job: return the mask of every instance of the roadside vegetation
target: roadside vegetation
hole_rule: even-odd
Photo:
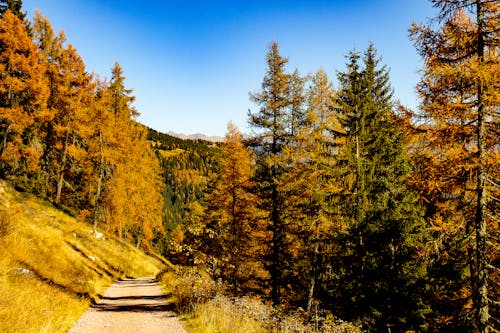
[[[140,250],[107,234],[94,234],[92,228],[31,195],[17,192],[5,181],[0,179],[0,259],[0,332],[66,332],[74,323],[114,280],[126,277],[155,276],[163,265],[160,261],[147,256]]]
[[[274,307],[269,303],[256,296],[233,297],[227,285],[219,281],[214,281],[208,272],[202,268],[181,266],[177,267],[170,266],[159,273],[157,277],[167,293],[171,296],[171,300],[180,316],[185,322],[184,326],[191,333],[243,333],[247,332],[258,333],[271,332],[306,333],[315,332],[346,333],[354,333],[361,332],[360,328],[351,323],[343,321],[335,317],[331,313],[316,308],[312,315],[308,315],[303,309],[293,310],[282,307]]]

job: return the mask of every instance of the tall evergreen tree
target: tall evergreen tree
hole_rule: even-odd
[[[271,297],[274,305],[280,302],[282,288],[286,284],[283,277],[290,268],[289,257],[287,253],[287,229],[283,215],[285,211],[284,198],[278,187],[280,179],[286,167],[282,154],[283,149],[290,138],[290,129],[294,128],[290,124],[291,117],[290,82],[290,74],[286,74],[285,67],[287,60],[280,55],[277,42],[273,42],[270,46],[266,57],[268,68],[262,84],[262,91],[250,95],[251,100],[260,106],[260,110],[254,113],[249,112],[249,123],[256,131],[251,143],[254,147],[257,154],[257,173],[258,193],[260,197],[259,203],[266,213],[272,239],[270,243],[270,249],[266,264],[271,276]]]
[[[500,33],[500,6],[497,1],[481,0],[432,0],[433,5],[439,10],[437,30],[429,26],[414,24],[410,31],[418,51],[425,61],[424,75],[417,88],[422,100],[423,117],[426,121],[426,138],[427,150],[422,163],[427,179],[422,179],[423,192],[433,197],[432,222],[438,232],[436,238],[448,240],[440,251],[451,255],[447,258],[461,258],[453,265],[469,266],[458,279],[470,279],[469,285],[460,284],[460,293],[450,290],[446,293],[447,303],[460,310],[446,316],[471,330],[469,324],[473,322],[476,330],[480,332],[487,332],[491,329],[499,330],[500,313],[489,305],[498,304],[500,285],[498,270],[499,248],[498,244],[499,160],[498,148],[499,136],[499,116],[500,94],[498,75],[500,71],[499,49]],[[474,308],[474,320],[470,320],[469,308]],[[442,263],[443,256],[437,256]],[[468,302],[472,299],[473,306]]]
[[[340,274],[341,281],[336,290],[343,298],[335,300],[340,303],[340,310],[346,318],[353,320],[364,320],[367,325],[381,331],[392,329],[399,331],[415,329],[424,324],[423,315],[426,309],[419,293],[425,268],[417,257],[418,246],[423,240],[423,217],[416,201],[416,195],[407,188],[406,183],[411,167],[403,142],[402,133],[396,126],[393,113],[392,90],[387,69],[380,65],[374,47],[370,45],[363,56],[363,69],[359,63],[360,56],[354,51],[350,53],[346,72],[339,73],[340,89],[337,94],[338,114],[342,130],[335,133],[343,140],[337,158],[344,188],[340,202],[342,213],[349,223],[346,235],[343,262],[335,264],[341,267]]]

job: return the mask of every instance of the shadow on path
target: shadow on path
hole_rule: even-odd
[[[119,312],[156,312],[169,311],[168,317],[175,317],[175,313],[173,311],[173,307],[168,304],[159,305],[147,304],[143,304],[140,303],[136,304],[130,305],[98,304],[93,306],[92,308],[98,311]]]
[[[107,294],[100,298],[98,302],[91,307],[97,311],[114,312],[166,312],[168,317],[175,317],[174,308],[173,304],[167,302],[167,295],[163,294],[155,279],[141,279],[139,280],[124,280],[118,281],[109,289],[113,288],[112,297]]]

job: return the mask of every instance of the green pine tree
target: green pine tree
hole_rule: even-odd
[[[389,75],[385,66],[380,66],[374,47],[370,45],[364,54],[362,68],[360,62],[360,55],[354,51],[350,53],[346,72],[339,73],[338,78],[341,86],[337,99],[339,117],[343,130],[335,132],[343,140],[338,157],[339,168],[344,190],[341,196],[342,213],[349,221],[348,231],[343,241],[345,245],[339,278],[345,283],[336,285],[343,299],[336,299],[346,319],[361,320],[378,331],[414,329],[423,324],[423,315],[426,309],[419,294],[425,267],[417,257],[418,245],[422,242],[424,222],[414,194],[406,187],[406,181],[411,168],[401,130],[397,128],[393,112],[392,89],[389,83]]]

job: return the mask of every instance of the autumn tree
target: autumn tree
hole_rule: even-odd
[[[121,119],[126,120],[136,119],[139,113],[132,104],[135,100],[135,98],[132,94],[133,90],[125,88],[125,79],[122,67],[118,62],[116,62],[111,70],[111,79],[109,85],[110,100],[110,104],[111,112],[116,116]],[[125,120],[124,123],[128,123]]]
[[[111,81],[99,80],[95,93],[92,118],[90,125],[93,133],[89,139],[89,151],[86,169],[86,176],[90,183],[92,210],[91,216],[95,229],[100,222],[105,222],[108,228],[117,232],[119,236],[123,236],[124,226],[124,214],[126,195],[125,189],[119,184],[125,184],[125,180],[119,177],[128,177],[122,171],[122,167],[127,161],[127,157],[132,156],[127,154],[132,136],[131,130],[132,126],[130,115],[134,97],[129,95],[132,91],[125,88],[123,72],[119,64],[115,63],[112,69]],[[121,195],[115,196],[118,191]]]
[[[109,109],[108,82],[101,80],[96,80],[94,87],[93,98],[89,115],[88,127],[90,132],[86,144],[86,156],[83,162],[84,172],[83,180],[85,184],[84,190],[87,195],[88,207],[83,213],[85,217],[89,219],[95,231],[99,223],[103,222],[105,218],[104,209],[104,196],[103,196],[105,185],[111,176],[113,168],[113,152],[116,145],[113,133],[113,115]]]
[[[112,174],[105,186],[105,204],[104,209],[106,224],[105,228],[119,236],[133,241],[137,247],[142,247],[148,251],[152,250],[152,243],[153,239],[163,234],[162,216],[163,204],[162,193],[164,186],[161,181],[161,172],[158,160],[152,151],[149,143],[145,139],[147,130],[139,124],[135,124],[133,130],[134,137],[127,150],[127,159],[113,165]]]
[[[111,116],[109,138],[106,143],[109,145],[108,156],[111,165],[110,176],[105,187],[104,198],[105,202],[104,209],[107,224],[109,228],[117,231],[119,236],[122,236],[124,229],[124,224],[127,217],[125,211],[127,207],[127,197],[128,175],[126,174],[128,158],[133,156],[129,150],[134,148],[131,144],[135,137],[132,114],[135,114],[132,103],[135,99],[131,90],[125,87],[125,79],[123,71],[119,63],[117,61],[111,69],[111,78],[102,95],[104,99],[105,107]]]
[[[254,169],[254,163],[252,153],[242,142],[242,136],[237,128],[233,123],[229,123],[227,132],[224,142],[221,147],[221,167],[212,189],[206,198],[206,228],[211,229],[215,236],[211,239],[207,240],[206,251],[213,256],[216,263],[217,270],[216,274],[228,282],[235,294],[245,291],[261,291],[261,285],[267,274],[262,265],[263,245],[266,241],[266,234],[261,215],[257,207],[257,197],[252,191],[252,180]]]
[[[161,172],[158,161],[146,139],[147,130],[134,120],[139,114],[132,104],[135,98],[131,95],[132,90],[126,88],[123,71],[119,63],[115,63],[112,72],[111,80],[101,93],[102,103],[108,114],[102,115],[110,120],[110,128],[103,129],[96,138],[97,157],[98,169],[96,193],[96,204],[101,202],[102,216],[106,222],[106,228],[121,237],[128,238],[134,241],[138,247],[142,246],[147,250],[151,250],[151,242],[157,233],[163,233],[162,216],[163,207],[161,197],[163,186],[160,181]]]
[[[286,74],[285,67],[287,60],[280,55],[277,42],[273,42],[270,46],[266,58],[268,67],[262,85],[262,91],[250,95],[252,101],[259,105],[260,109],[256,112],[249,112],[249,123],[256,130],[251,143],[257,154],[257,162],[256,181],[258,185],[259,203],[266,214],[272,239],[269,245],[270,249],[266,264],[271,276],[271,297],[274,304],[279,304],[281,296],[281,291],[285,284],[284,277],[285,273],[290,270],[290,256],[287,252],[288,244],[287,233],[284,216],[285,211],[284,198],[278,187],[280,179],[286,168],[285,162],[282,157],[283,148],[290,139],[292,126],[290,122],[290,118],[297,118],[297,115],[291,115],[290,82],[290,74]]]
[[[499,50],[499,33],[500,19],[498,2],[485,0],[459,0],[455,1],[433,0],[433,4],[439,11],[436,30],[430,26],[414,24],[409,33],[425,63],[424,74],[417,88],[422,101],[422,116],[425,121],[427,153],[425,168],[429,181],[421,180],[423,192],[433,197],[434,207],[432,222],[438,237],[449,240],[442,249],[445,253],[458,248],[469,266],[463,273],[470,281],[469,286],[463,285],[460,297],[449,295],[447,299],[462,299],[461,311],[452,315],[456,319],[470,307],[466,299],[472,299],[473,321],[466,317],[458,320],[466,327],[472,321],[477,331],[484,332],[499,328],[500,315],[496,309],[499,301],[498,248],[498,197],[499,157],[498,152],[499,132],[498,128],[500,94],[498,75],[500,71]]]
[[[66,39],[63,32],[55,36],[49,21],[38,12],[35,16],[33,30],[41,51],[42,59],[46,65],[46,76],[49,82],[50,93],[47,106],[48,110],[51,114],[51,121],[46,124],[44,138],[45,147],[43,157],[43,170],[47,184],[54,184],[51,191],[55,204],[60,202],[64,184],[68,184],[66,177],[70,174],[74,176],[80,174],[88,128],[88,116],[92,99],[92,87],[90,78],[86,72],[84,62],[71,45],[64,46]],[[73,189],[78,187],[77,181],[70,185]]]
[[[0,21],[0,163],[3,176],[7,174],[27,174],[39,169],[38,162],[43,149],[37,133],[37,126],[50,120],[50,115],[47,111],[46,106],[48,94],[47,82],[45,76],[45,66],[40,61],[40,56],[37,46],[30,38],[22,21],[9,10],[7,10]]]
[[[348,56],[347,70],[338,74],[340,85],[336,98],[338,116],[342,130],[333,132],[344,141],[338,147],[337,162],[342,189],[338,203],[348,224],[346,233],[337,239],[343,245],[343,255],[334,259],[333,265],[337,267],[340,278],[332,292],[343,296],[335,299],[334,307],[347,318],[352,320],[364,318],[366,324],[380,331],[388,329],[399,331],[418,328],[425,323],[423,317],[427,310],[421,294],[424,286],[425,267],[418,257],[419,246],[424,240],[422,212],[416,201],[417,197],[406,185],[411,166],[401,132],[396,126],[393,113],[392,90],[387,69],[381,65],[374,48],[371,44],[364,54],[362,64],[359,53],[353,51]]]
[[[325,282],[323,277],[329,274],[328,259],[331,254],[331,235],[338,231],[339,226],[331,198],[336,193],[335,176],[335,138],[330,134],[334,129],[339,130],[339,125],[334,112],[335,94],[332,84],[324,71],[320,70],[311,77],[309,88],[304,93],[305,103],[301,104],[305,110],[302,122],[296,128],[296,133],[284,148],[283,156],[293,167],[289,169],[280,182],[280,190],[284,193],[287,210],[286,217],[294,228],[289,228],[297,254],[294,259],[293,272],[294,279],[287,281],[294,284],[293,292],[289,292],[289,296],[295,297],[298,304],[305,306],[308,312],[312,311],[313,304],[322,298],[322,286]]]
[[[288,125],[287,134],[288,132],[288,141],[293,141],[295,136],[297,136],[300,130],[305,126],[307,126],[307,113],[305,109],[306,99],[305,85],[307,78],[301,76],[297,69],[289,76],[288,97],[289,104],[286,122]]]

